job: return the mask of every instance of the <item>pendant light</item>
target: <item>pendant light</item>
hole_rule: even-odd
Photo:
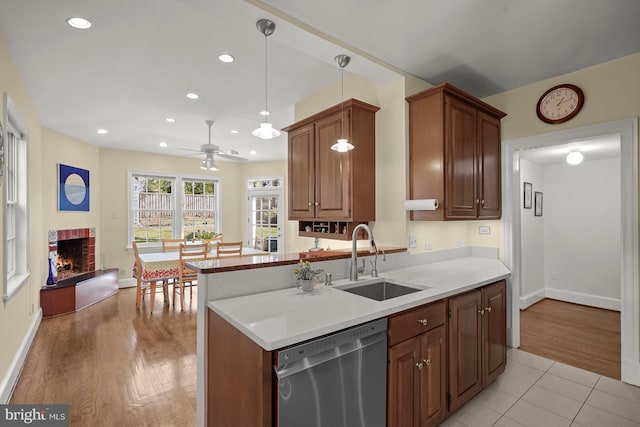
[[[265,107],[263,112],[265,119],[264,123],[260,123],[260,126],[252,132],[253,135],[262,139],[271,139],[279,136],[280,133],[277,129],[273,128],[271,123],[267,122],[267,116],[269,115],[267,105],[267,61],[267,39],[275,30],[276,25],[273,21],[266,19],[261,19],[256,22],[257,29],[265,36],[265,50],[264,48],[265,56]]]
[[[346,152],[354,149],[355,148],[344,136],[344,69],[350,62],[350,57],[344,54],[340,54],[335,57],[335,61],[341,69],[341,96],[342,100],[341,109],[341,121],[342,119],[341,132],[342,136],[335,144],[331,146],[331,150],[339,152]]]

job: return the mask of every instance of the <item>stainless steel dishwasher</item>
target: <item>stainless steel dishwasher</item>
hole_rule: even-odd
[[[284,349],[277,352],[277,365],[275,371],[278,381],[277,387],[278,395],[276,414],[279,427],[385,427],[386,420],[387,319],[380,319],[311,341]]]

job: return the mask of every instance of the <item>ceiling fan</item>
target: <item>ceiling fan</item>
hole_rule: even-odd
[[[235,150],[220,150],[220,147],[211,143],[211,129],[214,122],[213,120],[206,120],[205,122],[209,128],[209,136],[208,143],[200,145],[200,150],[196,150],[181,148],[182,150],[191,151],[199,153],[204,153],[205,156],[200,169],[216,171],[217,169],[214,156],[215,156],[233,161],[240,162],[247,161],[248,159],[237,156],[238,152]]]

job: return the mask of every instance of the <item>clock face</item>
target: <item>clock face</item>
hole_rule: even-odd
[[[563,84],[550,89],[542,95],[538,102],[537,109],[538,117],[543,121],[554,124],[567,121],[576,115],[582,107],[584,102],[584,95],[581,89],[576,86],[568,84]]]

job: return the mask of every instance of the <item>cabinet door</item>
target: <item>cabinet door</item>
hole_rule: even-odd
[[[478,154],[477,170],[478,182],[478,197],[480,201],[478,213],[478,218],[489,219],[499,219],[501,216],[501,157],[500,120],[482,112],[478,112],[477,123],[477,128],[478,138],[477,142]]]
[[[349,110],[344,111],[345,118],[344,122],[345,128],[343,133],[343,123],[341,111],[317,121],[316,126],[316,217],[320,219],[349,219],[351,215],[351,161],[352,151],[341,153],[331,150],[331,146],[343,135],[349,138],[348,119]]]
[[[441,326],[421,335],[421,345],[422,349],[421,353],[423,368],[419,369],[420,375],[420,412],[421,426],[426,427],[437,426],[445,417],[447,412],[446,403],[446,346],[445,327]]]
[[[419,427],[420,415],[419,398],[420,376],[417,364],[419,360],[421,348],[421,341],[419,336],[402,342],[389,348],[388,375],[387,427]]]
[[[483,385],[486,386],[494,380],[505,370],[506,364],[506,283],[504,280],[488,286],[483,289],[483,305],[484,309],[483,324]]]
[[[445,187],[445,218],[450,219],[476,218],[478,202],[477,195],[476,172],[476,109],[452,97],[445,97],[445,160],[446,164]]]
[[[288,136],[288,165],[289,187],[289,219],[303,219],[314,218],[315,214],[315,174],[314,125],[310,124],[291,131]]]
[[[454,411],[464,404],[480,391],[482,387],[481,340],[482,329],[481,304],[481,291],[478,290],[451,298],[448,303],[451,315],[449,322],[449,390],[451,397],[449,410]]]

